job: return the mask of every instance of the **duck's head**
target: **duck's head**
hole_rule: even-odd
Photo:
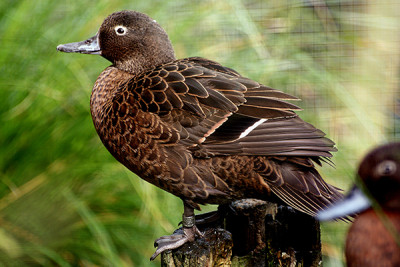
[[[383,209],[400,210],[400,142],[386,144],[379,147],[368,153],[361,162],[358,171],[358,175],[361,181],[371,198],[379,204]],[[331,207],[318,213],[319,220],[330,220],[340,218],[346,215],[355,214],[371,207],[371,202],[356,185],[347,196],[341,201],[335,204]]]
[[[100,27],[96,35],[84,41],[66,44],[57,46],[57,50],[70,53],[99,54],[113,63],[114,66],[122,70],[134,73],[138,73],[158,65],[172,61],[175,59],[174,51],[167,34],[156,21],[144,14],[134,11],[121,11],[112,14],[106,18]]]
[[[362,161],[358,170],[358,174],[362,181],[373,198],[385,208],[395,208],[400,209],[400,143],[391,143],[377,148],[368,153]]]

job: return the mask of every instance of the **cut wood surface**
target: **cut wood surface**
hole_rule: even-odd
[[[221,209],[226,213],[223,219],[203,225],[198,226],[204,236],[191,243],[187,243],[178,249],[161,254],[161,267],[183,267],[242,266],[286,266],[290,267],[299,266],[321,266],[321,247],[319,222],[312,217],[298,212],[291,208],[284,205],[279,206],[273,203],[252,199],[248,199],[235,202],[228,208]]]

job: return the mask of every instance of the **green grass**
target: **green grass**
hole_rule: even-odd
[[[159,22],[168,32],[176,50],[177,57],[203,56],[234,68],[244,75],[302,98],[301,117],[322,129],[336,142],[339,149],[334,158],[336,168],[325,166],[320,169],[327,181],[345,189],[349,188],[359,159],[370,147],[395,137],[393,113],[396,98],[395,85],[399,52],[394,39],[399,30],[393,7],[386,5],[373,11],[345,6],[352,1],[329,1],[329,6],[314,8],[304,6],[305,1],[138,1],[51,1],[5,0],[0,3],[0,146],[0,266],[158,266],[160,262],[150,263],[148,259],[153,252],[153,241],[156,237],[172,232],[180,219],[182,207],[179,199],[144,182],[115,161],[102,145],[94,130],[90,117],[89,102],[91,88],[97,76],[109,63],[102,57],[56,53],[57,44],[83,40],[94,35],[103,19],[112,12],[124,9],[134,9],[148,14]],[[342,250],[347,225],[343,223],[323,223],[325,266],[343,266]]]

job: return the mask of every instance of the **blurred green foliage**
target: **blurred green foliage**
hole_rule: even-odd
[[[396,122],[393,115],[395,104],[399,51],[395,45],[399,29],[393,6],[400,7],[397,3],[382,4],[375,10],[356,1],[263,1],[259,0],[205,1],[104,1],[73,0],[55,1],[2,0],[0,4],[0,147],[0,266],[158,266],[160,262],[150,263],[149,258],[153,252],[153,239],[174,231],[180,219],[182,207],[179,199],[144,182],[115,161],[101,143],[92,125],[89,109],[90,90],[97,76],[109,63],[102,57],[56,53],[57,44],[84,40],[95,34],[103,19],[112,12],[124,9],[138,10],[156,19],[168,32],[176,50],[177,57],[201,56],[218,61],[237,70],[244,75],[302,98],[302,117],[323,130],[336,142],[339,149],[334,158],[336,168],[325,166],[320,170],[329,182],[346,189],[352,181],[357,162],[364,152],[376,144],[395,137]],[[344,223],[326,223],[323,227],[325,266],[343,266],[343,242],[347,227]]]

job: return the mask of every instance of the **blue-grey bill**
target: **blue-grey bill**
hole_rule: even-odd
[[[72,43],[65,44],[61,44],[57,46],[57,50],[62,52],[71,53],[95,54],[101,54],[101,50],[99,45],[97,33],[96,35],[84,41]]]
[[[325,221],[337,219],[342,218],[348,215],[356,214],[365,210],[371,207],[371,202],[362,192],[358,187],[353,187],[349,194],[342,200],[335,203],[331,206],[324,210],[320,211],[317,215],[317,219],[321,221]]]

